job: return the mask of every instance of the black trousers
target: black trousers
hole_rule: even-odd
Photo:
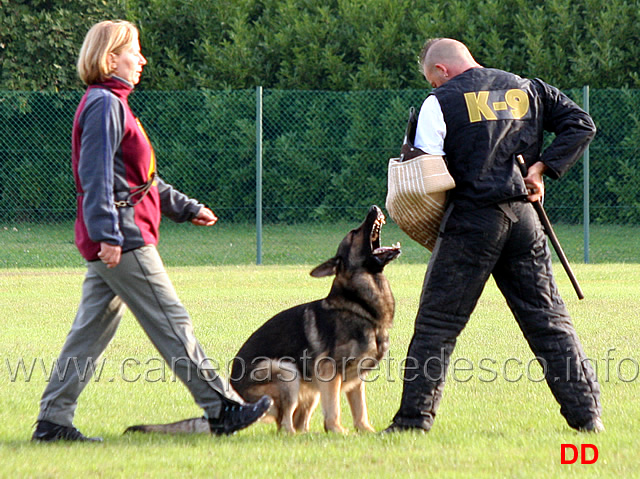
[[[579,429],[601,413],[599,386],[593,369],[582,348],[565,305],[558,292],[552,272],[550,252],[541,225],[533,207],[529,202],[515,201],[469,211],[451,204],[442,222],[440,236],[435,247],[426,273],[412,340],[408,352],[408,363],[412,367],[405,370],[401,405],[394,419],[394,424],[430,430],[442,396],[448,364],[458,336],[466,325],[488,279],[492,275],[516,319],[531,349],[546,373],[545,378],[568,424]]]

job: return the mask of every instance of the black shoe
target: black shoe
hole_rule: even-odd
[[[273,400],[268,396],[264,396],[256,402],[242,405],[241,404],[229,405],[224,406],[218,418],[209,418],[210,431],[214,435],[230,435],[253,424],[261,418],[273,404]]]
[[[578,428],[579,433],[580,432],[595,433],[599,433],[605,430],[603,423],[600,417],[596,417],[583,426]]]
[[[414,432],[427,433],[428,431],[423,428],[415,426],[409,426],[392,423],[392,424],[381,432],[381,434],[390,434],[402,432]]]
[[[102,438],[98,437],[86,437],[75,428],[71,426],[64,426],[52,423],[43,419],[42,421],[38,421],[36,429],[32,436],[32,441],[52,442],[61,440],[68,441],[95,442],[102,442]]]

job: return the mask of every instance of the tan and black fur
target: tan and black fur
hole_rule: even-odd
[[[385,218],[378,206],[372,206],[362,224],[348,233],[339,245],[336,255],[313,269],[310,274],[315,277],[335,276],[328,297],[282,311],[267,321],[247,339],[233,360],[230,382],[234,389],[246,402],[253,402],[266,394],[273,398],[274,402],[265,419],[275,420],[279,428],[291,433],[308,431],[311,417],[318,404],[323,408],[325,430],[340,433],[346,432],[341,423],[340,410],[340,394],[345,391],[351,410],[355,428],[362,431],[373,431],[368,418],[363,379],[367,371],[376,366],[389,348],[389,332],[394,316],[394,299],[388,282],[383,273],[384,266],[400,254],[400,246],[380,247],[380,231]],[[182,433],[205,432],[207,420],[195,418],[164,425],[134,426],[126,431]]]
[[[323,410],[325,430],[344,433],[340,416],[340,392],[345,392],[351,408],[354,424],[357,430],[372,431],[366,408],[364,374],[381,360],[389,346],[389,329],[392,325],[394,313],[394,299],[388,282],[383,273],[384,266],[400,254],[399,246],[380,248],[380,230],[384,221],[384,215],[378,207],[373,206],[362,224],[347,234],[340,244],[336,255],[311,271],[313,277],[336,275],[327,298],[297,306],[279,313],[254,332],[241,348],[234,359],[230,381],[235,390],[247,401],[254,401],[266,394],[274,398],[274,407],[266,414],[274,419],[279,427],[289,432],[308,431],[310,418],[319,402]]]

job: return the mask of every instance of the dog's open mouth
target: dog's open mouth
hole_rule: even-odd
[[[377,207],[377,217],[374,222],[371,232],[371,246],[372,254],[383,262],[385,263],[393,259],[400,254],[400,243],[398,242],[391,246],[381,246],[381,232],[382,226],[386,223],[384,213]]]

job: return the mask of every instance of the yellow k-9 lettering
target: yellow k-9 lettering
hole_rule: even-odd
[[[464,94],[465,99],[470,122],[476,122],[486,120],[509,120],[530,118],[529,97],[525,91],[518,89],[505,90],[470,92]]]

